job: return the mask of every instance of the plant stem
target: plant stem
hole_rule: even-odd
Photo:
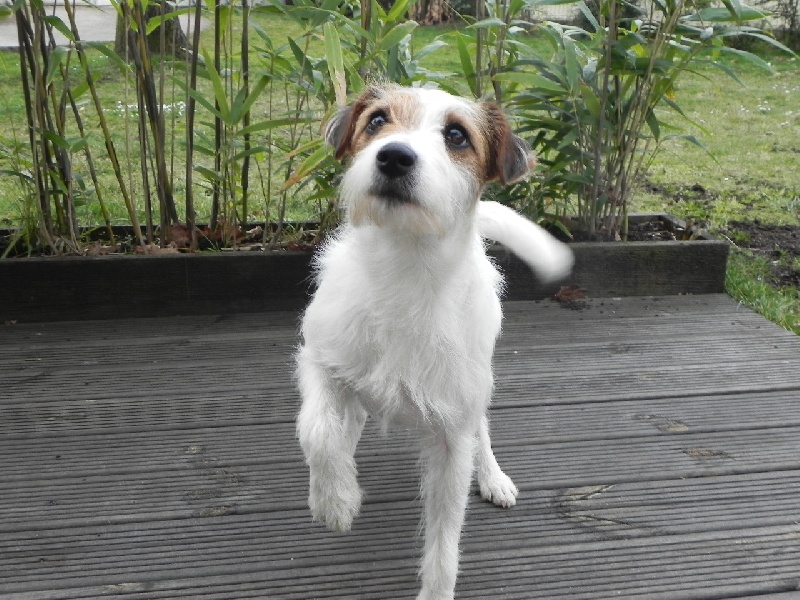
[[[78,34],[74,13],[70,5],[70,0],[64,0],[66,10],[71,30],[75,41],[76,49],[94,104],[102,131],[108,155],[113,167],[128,213],[137,240],[140,245],[145,245],[135,208],[127,189],[108,125],[100,101],[92,74]]]

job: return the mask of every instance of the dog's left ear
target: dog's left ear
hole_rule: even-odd
[[[513,134],[507,119],[499,106],[493,103],[485,103],[484,108],[488,122],[489,142],[489,160],[487,177],[490,181],[496,179],[504,185],[517,181],[530,171],[536,163],[528,143],[521,138]]]

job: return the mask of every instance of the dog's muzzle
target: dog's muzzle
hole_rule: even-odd
[[[418,161],[417,155],[408,144],[400,142],[389,142],[378,151],[375,157],[378,175],[370,191],[374,195],[390,202],[407,203],[415,203],[414,187],[416,166]]]

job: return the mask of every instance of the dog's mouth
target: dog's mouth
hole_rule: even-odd
[[[372,196],[391,205],[418,204],[413,193],[413,181],[403,178],[402,180],[380,177],[369,189],[368,193]]]

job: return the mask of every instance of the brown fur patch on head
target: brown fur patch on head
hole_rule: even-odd
[[[351,106],[342,108],[328,123],[325,136],[327,142],[335,148],[335,157],[339,159],[356,154],[371,141],[404,128],[410,128],[415,122],[415,116],[420,109],[413,94],[405,93],[402,87],[392,85],[375,85],[366,89]],[[374,115],[380,113],[385,116],[387,123],[377,135],[371,136],[367,131],[367,126]]]
[[[487,165],[486,181],[497,179],[504,185],[518,180],[524,176],[536,163],[529,146],[525,141],[513,134],[507,119],[498,105],[491,103],[486,103],[482,105],[485,118],[485,134],[489,148],[489,155]]]
[[[391,84],[372,85],[364,90],[352,105],[342,108],[328,123],[325,135],[326,141],[335,148],[336,159],[354,155],[374,140],[400,130],[413,128],[417,124],[420,112],[424,109],[416,95],[399,86]],[[499,106],[493,103],[478,104],[477,123],[474,116],[455,110],[448,114],[442,126],[446,129],[451,125],[459,125],[467,132],[471,143],[472,152],[449,150],[452,159],[462,164],[483,181],[499,180],[503,184],[511,183],[525,175],[535,163],[526,142],[514,135],[505,116]],[[377,133],[370,133],[367,126],[375,115],[383,115],[386,122]]]
[[[350,149],[352,154],[356,154],[373,141],[400,131],[413,129],[418,122],[418,115],[422,109],[415,95],[398,86],[382,86],[373,89],[374,93],[363,106],[353,128]],[[369,124],[377,116],[382,116],[385,122],[380,128],[374,131],[370,131]]]
[[[447,135],[448,129],[455,126],[463,129],[466,133],[470,145],[465,149],[447,148],[450,159],[461,165],[473,174],[474,179],[482,184],[487,180],[487,165],[490,160],[490,152],[489,141],[484,132],[484,124],[481,119],[477,120],[475,113],[469,114],[462,110],[455,110],[446,115],[443,134]]]

